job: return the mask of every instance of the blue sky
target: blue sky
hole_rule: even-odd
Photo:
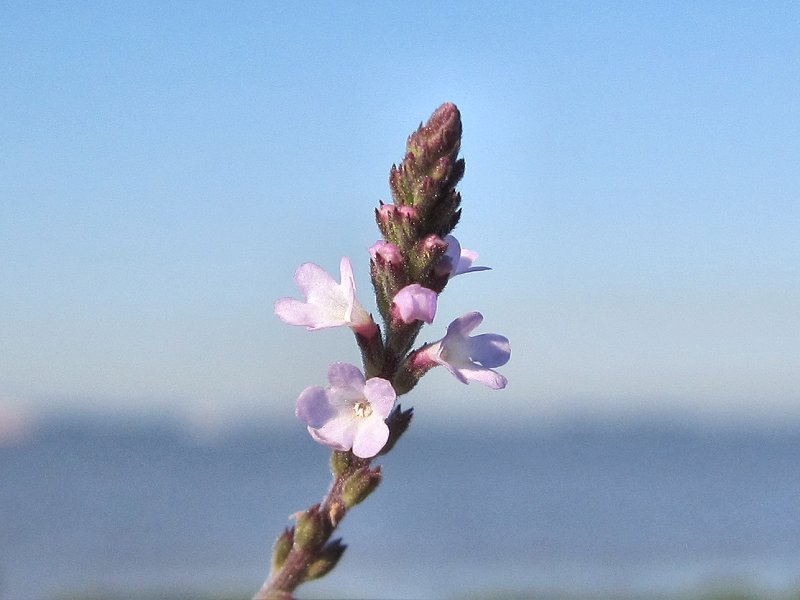
[[[514,351],[504,392],[463,386],[444,373],[432,372],[406,400],[431,418],[530,423],[571,415],[679,414],[694,418],[795,421],[800,417],[800,10],[795,3],[321,3],[36,3],[18,2],[0,9],[0,416],[53,410],[126,411],[187,416],[199,424],[243,417],[291,418],[294,400],[304,386],[324,384],[327,363],[358,358],[347,330],[310,333],[281,324],[271,312],[274,298],[296,294],[291,275],[306,260],[334,270],[343,254],[354,261],[362,302],[371,308],[367,248],[378,236],[371,211],[380,199],[388,200],[387,170],[402,157],[406,136],[444,100],[458,103],[464,120],[464,215],[456,233],[494,271],[459,277],[441,298],[437,322],[423,331],[421,340],[438,340],[449,320],[471,309],[485,313],[484,330],[508,335]]]

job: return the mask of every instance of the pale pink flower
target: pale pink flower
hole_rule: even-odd
[[[508,379],[491,369],[506,364],[510,358],[511,351],[508,339],[503,336],[491,333],[470,337],[469,333],[475,329],[483,320],[483,316],[477,312],[470,312],[451,322],[444,338],[434,343],[424,346],[414,354],[411,360],[413,367],[425,370],[437,364],[444,366],[453,376],[463,383],[477,381],[493,389],[503,389],[506,385]]]
[[[295,281],[305,300],[304,302],[293,298],[281,298],[275,302],[274,310],[278,317],[288,324],[305,326],[308,330],[312,330],[340,326],[348,326],[358,333],[369,337],[377,331],[377,327],[369,314],[361,305],[355,295],[355,285],[351,263],[347,257],[342,257],[340,265],[341,283],[337,283],[329,273],[314,263],[305,263],[298,268],[295,275]]]
[[[317,386],[305,388],[296,401],[296,416],[307,425],[308,430],[313,439],[333,449],[344,451],[351,449],[356,456],[363,458],[372,458],[385,446],[389,435],[389,429],[385,422],[394,406],[396,394],[389,381],[378,377],[367,380],[359,369],[351,364],[339,362],[331,365],[328,370],[329,387],[325,388]]]

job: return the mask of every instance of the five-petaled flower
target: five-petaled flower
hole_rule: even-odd
[[[410,357],[410,368],[424,372],[438,364],[444,367],[461,382],[477,381],[493,389],[503,389],[506,385],[508,379],[491,369],[506,364],[510,358],[511,351],[508,339],[501,335],[490,333],[470,337],[469,334],[483,321],[483,316],[478,312],[470,312],[453,321],[448,327],[445,337],[434,343],[423,346]]]
[[[355,285],[351,263],[347,257],[342,257],[340,265],[341,283],[337,283],[329,273],[314,263],[305,263],[298,268],[295,275],[295,282],[306,300],[304,302],[291,298],[281,298],[275,302],[274,309],[279,318],[289,324],[306,326],[307,330],[312,330],[340,326],[347,326],[365,337],[370,337],[379,331],[370,314],[361,305],[355,295]]]
[[[331,365],[328,370],[329,387],[307,387],[299,396],[296,403],[296,416],[308,426],[308,431],[315,440],[333,449],[345,451],[351,449],[356,456],[363,458],[372,458],[385,446],[389,435],[389,429],[385,422],[395,404],[396,394],[389,381],[375,377],[367,380],[358,368],[348,363],[338,362]]]

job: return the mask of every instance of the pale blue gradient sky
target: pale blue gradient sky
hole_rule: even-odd
[[[281,324],[271,313],[275,297],[296,294],[291,275],[306,260],[335,270],[342,254],[353,258],[363,304],[370,306],[366,248],[378,237],[371,212],[379,199],[388,200],[387,169],[402,157],[405,137],[444,100],[458,103],[464,119],[464,214],[456,234],[495,270],[455,279],[440,301],[439,317],[420,339],[436,340],[451,319],[470,309],[485,313],[484,329],[509,335],[514,351],[503,393],[462,385],[443,373],[433,373],[406,399],[425,416],[528,423],[565,415],[676,413],[709,418],[800,420],[800,9],[796,3],[346,3],[161,3],[12,3],[0,7],[0,405],[6,413],[57,409],[146,411],[187,415],[199,422],[263,415],[289,419],[299,390],[324,382],[328,362],[358,359],[348,331],[307,332]]]

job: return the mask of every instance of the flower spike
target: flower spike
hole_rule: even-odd
[[[297,585],[325,575],[336,566],[346,546],[332,536],[345,515],[373,492],[382,480],[381,467],[371,465],[376,458],[390,452],[409,426],[413,410],[402,410],[396,398],[410,391],[427,371],[440,364],[462,383],[477,381],[493,389],[505,388],[508,380],[493,369],[508,363],[511,351],[508,339],[496,334],[469,335],[483,320],[481,313],[470,312],[451,322],[443,338],[412,351],[422,327],[434,321],[438,299],[452,277],[489,268],[475,265],[479,254],[463,248],[451,233],[461,218],[461,194],[456,188],[464,174],[465,164],[460,155],[462,131],[461,114],[453,103],[444,103],[408,138],[402,159],[389,173],[390,203],[381,201],[373,214],[382,238],[369,248],[370,270],[380,328],[356,298],[352,266],[348,258],[341,258],[339,282],[317,264],[305,263],[298,268],[294,278],[303,299],[280,298],[273,307],[278,317],[288,324],[304,326],[310,330],[341,326],[353,329],[363,362],[363,369],[340,361],[329,366],[327,387],[313,386],[305,388],[296,399],[295,414],[314,440],[332,449],[331,466],[333,481],[322,501],[297,514],[296,526],[286,529],[274,546],[271,574],[253,600],[290,600]]]

